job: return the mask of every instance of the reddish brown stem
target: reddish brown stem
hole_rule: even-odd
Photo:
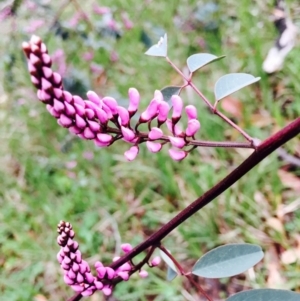
[[[134,248],[128,253],[110,265],[111,268],[116,269],[150,247],[159,244],[163,238],[164,238],[172,231],[199,210],[205,206],[230,187],[252,169],[265,158],[285,143],[295,137],[300,133],[300,116],[291,123],[261,143],[253,153],[240,165],[227,176],[212,188],[192,203],[166,224],[153,234],[146,240]],[[81,295],[77,294],[68,301],[77,301],[81,299]]]

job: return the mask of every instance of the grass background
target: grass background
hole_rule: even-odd
[[[120,254],[120,243],[127,242],[137,245],[216,183],[250,154],[249,150],[197,149],[183,163],[172,162],[165,150],[156,155],[150,154],[143,146],[135,162],[127,163],[122,155],[129,146],[121,142],[107,149],[96,149],[93,143],[72,138],[65,129],[59,127],[38,100],[30,83],[20,43],[30,37],[30,27],[34,20],[44,20],[44,25],[34,31],[46,41],[51,53],[60,48],[64,50],[68,69],[65,76],[69,89],[84,94],[90,88],[102,95],[114,96],[125,103],[129,86],[134,86],[141,92],[144,107],[152,96],[155,89],[183,83],[180,78],[163,59],[144,56],[148,44],[156,43],[162,33],[167,32],[169,39],[169,57],[184,71],[187,56],[199,52],[208,52],[218,55],[226,55],[225,59],[209,66],[196,74],[195,83],[208,98],[213,99],[213,83],[222,75],[232,72],[246,72],[262,78],[259,83],[233,95],[220,110],[227,112],[233,106],[238,109],[236,114],[226,113],[252,136],[263,139],[300,114],[299,92],[300,48],[296,47],[289,55],[282,71],[272,76],[264,75],[261,65],[276,36],[270,17],[272,10],[272,1],[226,1],[218,4],[216,12],[208,14],[214,3],[207,1],[107,1],[102,0],[100,5],[112,7],[116,20],[121,24],[121,14],[126,12],[135,25],[131,30],[122,29],[122,36],[118,40],[105,32],[97,33],[97,28],[102,26],[102,17],[93,13],[93,4],[100,2],[87,0],[80,4],[93,26],[82,19],[76,28],[68,28],[70,20],[78,10],[72,1],[62,10],[60,1],[48,1],[31,11],[22,0],[15,15],[1,22],[0,145],[0,286],[1,300],[65,300],[74,293],[63,282],[56,255],[59,249],[56,243],[56,226],[61,218],[72,223],[83,255],[90,264],[100,260],[108,264],[112,257]],[[230,294],[247,288],[278,287],[300,291],[299,274],[300,217],[299,208],[300,170],[280,160],[274,153],[222,195],[170,234],[163,242],[187,270],[206,251],[225,243],[244,242],[260,244],[265,252],[265,259],[252,270],[237,277],[217,281],[199,279],[199,283],[217,300],[226,298]],[[151,276],[143,281],[134,275],[127,283],[118,284],[114,292],[114,300],[203,300],[192,286],[178,278],[170,284],[165,281],[166,267],[149,271]],[[188,90],[183,93],[184,101],[198,106],[201,125],[201,139],[241,141],[241,137],[215,116],[208,113],[198,97]],[[86,51],[94,51],[93,62],[102,65],[104,72],[97,76],[90,71],[90,63],[81,59]],[[291,154],[300,154],[299,137],[284,146]],[[55,19],[67,33],[66,39],[51,27]],[[297,9],[297,3],[286,1],[293,17]],[[109,59],[113,50],[120,56],[115,63]],[[96,293],[90,300],[104,300],[102,294]]]

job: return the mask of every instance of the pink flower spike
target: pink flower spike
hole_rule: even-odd
[[[157,99],[153,99],[150,103],[147,108],[141,115],[139,121],[142,122],[147,122],[151,120],[155,117],[156,117],[159,103]]]
[[[124,139],[129,142],[133,140],[135,137],[135,133],[130,129],[123,126],[121,126],[121,129]]]
[[[167,119],[170,108],[169,104],[167,102],[163,101],[161,102],[160,103],[158,107],[158,116],[157,118],[159,125],[163,124]]]
[[[173,95],[171,98],[171,100],[173,105],[172,122],[176,124],[179,120],[181,117],[183,106],[183,102],[180,96],[176,95]]]
[[[148,272],[144,270],[142,270],[139,272],[139,276],[142,278],[147,278],[148,276]]]
[[[186,135],[189,137],[191,137],[195,135],[200,128],[200,122],[196,119],[192,119],[188,121],[188,125],[186,131]]]
[[[151,130],[148,135],[149,139],[153,140],[157,140],[161,138],[163,135],[163,133],[161,129],[156,127],[152,127],[154,128],[151,128]]]
[[[87,94],[88,99],[92,102],[99,106],[101,104],[101,100],[97,94],[93,91],[88,91]]]
[[[127,281],[129,279],[129,275],[128,272],[120,271],[119,273],[118,271],[118,276],[119,276],[125,281]]]
[[[186,157],[188,153],[184,151],[180,151],[173,149],[169,149],[169,154],[172,159],[176,161],[180,161],[184,159]]]
[[[197,111],[196,107],[192,105],[189,105],[185,107],[186,115],[187,113],[188,120],[197,119]]]
[[[111,268],[110,267],[106,267],[106,271],[108,279],[113,279],[115,275],[115,271]]]
[[[125,244],[121,244],[121,248],[124,253],[128,253],[129,252],[133,249],[132,245],[128,243],[123,243]]]
[[[168,136],[169,139],[171,144],[175,147],[179,148],[183,148],[186,144],[186,141],[182,138],[178,137]]]
[[[125,158],[129,161],[133,161],[136,157],[139,151],[139,150],[138,146],[132,146],[131,148],[124,153]]]
[[[124,107],[118,106],[117,109],[117,111],[119,115],[120,121],[120,125],[123,126],[127,126],[129,122],[130,118],[129,113]]]
[[[102,289],[103,294],[107,296],[111,295],[112,291],[112,289],[110,287],[106,286]]]
[[[131,88],[128,90],[129,102],[128,110],[130,114],[131,117],[137,110],[139,105],[140,99],[140,95],[137,89],[133,88]]]
[[[151,265],[154,266],[158,266],[160,263],[161,262],[161,258],[158,256],[154,257],[151,261]]]
[[[110,97],[104,97],[102,100],[104,104],[106,104],[109,108],[112,114],[115,115],[118,113],[117,110],[118,103],[117,102],[114,98]]]
[[[146,143],[147,147],[150,152],[155,153],[159,152],[162,148],[162,144],[160,143],[153,142],[151,141],[147,141]]]

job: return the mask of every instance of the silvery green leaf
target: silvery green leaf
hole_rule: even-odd
[[[215,94],[216,101],[220,101],[220,100],[237,91],[243,88],[260,80],[260,77],[255,77],[249,74],[243,73],[231,73],[233,74],[228,74],[223,76],[216,82],[214,90]]]
[[[217,61],[225,57],[226,56],[222,56],[218,57],[214,55],[206,53],[199,53],[197,54],[191,55],[187,60],[187,65],[190,71],[190,72],[194,72],[199,69],[203,67],[212,62]]]
[[[228,245],[221,246],[214,249],[205,254],[197,261],[192,270],[192,274],[203,277],[208,278],[217,278],[230,277],[244,272],[255,265],[262,259],[264,255],[260,246],[255,245],[251,244],[226,244]]]
[[[166,57],[167,55],[167,34],[165,34],[164,37],[161,37],[158,43],[154,45],[147,50],[145,54],[151,56]]]
[[[164,88],[161,90],[162,96],[163,94],[164,101],[168,102],[170,101],[172,96],[175,95],[179,95],[179,94],[181,87],[177,86],[169,86]]]
[[[167,274],[167,279],[168,281],[172,281],[178,274],[176,267],[172,260],[162,251],[160,249],[160,254],[165,263],[166,263],[168,267]]]

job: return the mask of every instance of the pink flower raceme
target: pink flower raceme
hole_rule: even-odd
[[[58,236],[57,239],[57,243],[61,248],[57,255],[57,259],[64,273],[64,282],[68,285],[75,291],[80,293],[84,296],[90,296],[96,291],[102,291],[104,295],[109,295],[112,293],[113,283],[113,279],[118,278],[127,281],[134,270],[134,268],[128,261],[115,270],[109,267],[105,267],[102,262],[98,261],[94,265],[96,272],[96,277],[92,273],[89,264],[83,259],[80,251],[78,242],[74,240],[75,234],[71,224],[62,220],[57,227]],[[128,253],[132,250],[132,246],[127,243],[121,245],[121,247],[124,253]],[[152,259],[150,267],[157,266],[160,262],[159,256]],[[148,272],[142,269],[139,273],[141,278],[145,278],[148,276]],[[116,257],[112,260],[115,261],[121,257]]]
[[[146,142],[147,147],[150,152],[156,153],[160,151],[164,145],[168,143],[176,148],[169,150],[170,157],[175,160],[179,161],[185,158],[189,151],[184,148],[189,146],[194,136],[200,128],[200,123],[197,118],[197,111],[195,107],[190,105],[185,107],[188,123],[185,131],[181,130],[179,123],[182,116],[183,108],[183,102],[179,95],[173,95],[171,99],[173,107],[171,109],[168,103],[164,101],[161,91],[156,90],[153,98],[144,111],[142,111],[138,120],[134,122],[132,118],[137,112],[140,102],[140,95],[136,88],[130,88],[128,92],[129,100],[128,109],[118,105],[117,100],[110,96],[101,97],[92,91],[87,91],[87,99],[83,99],[64,90],[61,75],[55,72],[51,68],[52,60],[48,53],[46,46],[38,36],[32,36],[31,41],[22,43],[23,48],[28,60],[28,69],[31,77],[31,81],[37,89],[37,97],[45,104],[48,111],[57,121],[60,126],[67,128],[72,133],[83,139],[89,140],[93,140],[96,146],[101,147],[108,147],[116,141],[120,139],[134,145],[123,155],[130,161],[135,159],[139,152],[139,144]],[[149,132],[140,132],[138,129],[139,125],[144,123],[148,123]],[[165,123],[171,134],[164,135],[162,127]],[[172,110],[170,118],[167,117]],[[157,123],[152,126],[153,122]]]

